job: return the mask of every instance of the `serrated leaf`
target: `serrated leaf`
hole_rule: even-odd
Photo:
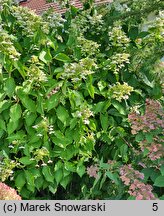
[[[53,186],[49,185],[49,189],[51,193],[55,194],[57,191],[57,185],[54,186],[53,184]]]
[[[160,176],[156,178],[154,184],[154,186],[160,187],[164,187],[164,176]]]
[[[25,121],[27,126],[31,126],[35,121],[37,117],[37,115],[38,114],[34,113],[28,111],[25,115]]]
[[[5,122],[4,120],[0,119],[0,129],[2,129],[6,131],[6,127]]]
[[[94,106],[94,110],[93,110],[95,114],[96,114],[102,111],[106,103],[106,101],[103,101],[99,102]]]
[[[0,113],[4,111],[5,110],[7,110],[10,106],[11,104],[12,103],[6,100],[4,100],[0,102]]]
[[[87,84],[87,88],[89,95],[92,96],[90,97],[94,99],[95,90],[93,85],[91,84],[93,83],[89,83]]]
[[[52,58],[51,54],[49,50],[45,50],[41,51],[41,53],[39,55],[39,59],[45,63],[45,64],[49,64],[51,62]]]
[[[67,55],[63,53],[58,53],[60,54],[57,54],[54,58],[59,61],[66,62],[71,62],[71,60]]]
[[[53,94],[46,102],[46,106],[48,112],[49,111],[54,108],[59,104],[60,100],[60,93],[55,93],[57,94]]]
[[[10,107],[10,117],[12,121],[16,121],[20,119],[21,118],[22,110],[20,104],[14,104],[14,105]]]
[[[54,178],[57,183],[58,184],[59,184],[63,177],[63,170],[61,169],[59,169],[55,171],[54,174]]]
[[[126,111],[124,107],[118,102],[117,101],[113,101],[112,104],[115,108],[115,110],[116,108],[121,115],[126,115]]]
[[[35,180],[35,185],[38,191],[39,190],[40,190],[41,187],[42,189],[44,182],[45,181],[43,176],[41,176],[39,177]]]
[[[34,178],[33,174],[29,171],[27,170],[23,171],[25,172],[25,175],[28,188],[30,191],[34,192],[35,189]]]
[[[7,129],[8,135],[12,134],[17,128],[19,124],[19,121],[11,121],[11,119],[7,125]]]
[[[160,176],[160,172],[158,171],[153,170],[153,172],[152,172],[150,177],[153,182],[155,182],[155,180],[158,179],[156,178]]]
[[[14,65],[15,67],[19,72],[24,79],[25,79],[26,74],[25,70],[25,66],[20,62],[22,61],[14,61]]]
[[[26,156],[21,158],[20,157],[19,162],[25,165],[29,165],[35,162],[33,160],[29,160],[32,158]]]
[[[59,106],[56,111],[57,116],[60,121],[65,125],[66,125],[67,120],[69,117],[68,111],[67,111],[65,107],[61,106]]]
[[[86,170],[86,167],[82,164],[80,162],[77,166],[76,173],[77,171],[77,174],[81,177],[85,174]]]
[[[67,186],[71,180],[71,176],[69,175],[65,177],[64,177],[60,183],[61,187],[62,186],[65,190]]]
[[[24,173],[22,172],[20,172],[15,179],[15,185],[20,191],[21,189],[25,184],[26,182],[26,178]]]
[[[109,171],[107,171],[106,174],[113,182],[114,180],[114,183],[118,185],[119,184],[118,179],[118,177],[116,173],[113,173]]]
[[[146,182],[151,175],[153,171],[153,168],[144,168],[142,171],[142,172],[144,175],[144,181]]]
[[[11,77],[9,78],[5,81],[4,90],[9,97],[12,97],[14,95],[15,87],[16,87],[14,79]]]
[[[46,166],[45,165],[42,169],[42,172],[45,178],[48,182],[54,183],[54,178],[51,172],[50,167]]]
[[[76,168],[74,164],[70,162],[66,161],[64,164],[66,170],[70,171],[71,172],[76,172]]]
[[[108,113],[107,112],[104,114],[101,113],[100,115],[100,119],[101,125],[104,131],[106,131],[109,125]]]
[[[34,112],[35,112],[36,108],[36,106],[35,102],[31,99],[30,99],[28,95],[25,94],[22,90],[23,89],[18,89],[17,92],[18,96],[20,99],[24,107],[28,109],[29,111]]]

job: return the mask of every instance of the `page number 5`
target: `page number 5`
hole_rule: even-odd
[[[158,209],[158,203],[153,203],[152,209],[153,211],[157,211]]]

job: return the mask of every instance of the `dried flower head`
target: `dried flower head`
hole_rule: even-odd
[[[1,182],[0,183],[0,200],[22,200],[20,196],[17,194],[16,190],[12,188]]]

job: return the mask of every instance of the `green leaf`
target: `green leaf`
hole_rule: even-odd
[[[118,179],[118,175],[115,173],[113,173],[109,171],[107,171],[106,174],[110,180],[111,178],[112,182],[113,180],[115,184],[118,185],[119,183]]]
[[[20,157],[19,162],[25,165],[29,165],[35,162],[33,160],[29,160],[32,158],[26,156],[21,158]]]
[[[116,108],[121,115],[126,115],[127,113],[126,114],[126,110],[119,102],[115,101],[112,101],[112,105]]]
[[[154,172],[152,172],[150,177],[153,182],[155,182],[155,180],[158,179],[156,178],[160,176],[160,172],[155,170],[152,171]]]
[[[48,112],[49,111],[54,108],[59,104],[60,100],[60,95],[61,97],[60,93],[55,93],[57,94],[53,94],[46,102],[46,107]]]
[[[123,159],[126,160],[127,158],[128,146],[125,144],[123,144],[120,148],[120,153]]]
[[[106,131],[109,125],[108,113],[107,112],[104,114],[101,113],[100,115],[100,119],[101,125],[104,131]]]
[[[62,186],[65,190],[67,186],[68,185],[72,178],[71,175],[67,175],[69,176],[64,177],[60,183],[61,187]]]
[[[74,163],[66,161],[64,164],[66,170],[70,171],[71,172],[76,172],[76,168]]]
[[[102,188],[104,183],[105,183],[107,176],[104,174],[102,179],[100,183],[100,191],[101,189]]]
[[[35,121],[37,117],[37,114],[32,112],[27,111],[25,115],[25,121],[27,126],[31,126]]]
[[[60,105],[57,109],[56,112],[58,118],[65,126],[67,121],[67,120],[69,117],[68,110],[67,112],[66,108]]]
[[[146,182],[149,178],[151,175],[153,171],[153,168],[144,168],[142,171],[142,172],[144,175],[144,181]]]
[[[100,101],[102,102],[98,102],[94,107],[93,110],[95,114],[99,113],[100,111],[101,113],[106,103],[106,101]]]
[[[35,102],[31,99],[30,99],[28,95],[25,94],[21,88],[18,88],[17,91],[18,96],[20,99],[24,107],[28,109],[29,111],[34,112],[35,112],[36,108],[36,106]]]
[[[50,167],[46,166],[45,165],[42,169],[42,172],[45,178],[48,182],[54,183],[54,178],[51,172]]]
[[[67,55],[63,53],[58,53],[60,54],[57,54],[54,58],[59,61],[66,62],[71,62],[71,60]]]
[[[12,77],[8,78],[5,82],[4,86],[4,90],[9,97],[12,97],[14,95],[15,87],[16,87],[14,79]]]
[[[41,176],[36,179],[35,180],[35,185],[37,189],[38,190],[39,190],[43,187],[44,181],[45,181],[43,176]]]
[[[144,136],[142,133],[138,133],[135,137],[135,141],[138,142],[142,141],[145,137]]]
[[[25,70],[25,66],[20,62],[22,61],[14,61],[14,65],[15,67],[19,72],[24,79],[25,79],[26,74]]]
[[[146,140],[150,143],[152,143],[153,139],[153,134],[147,133],[144,135],[146,136]]]
[[[86,170],[86,168],[81,162],[79,163],[78,163],[76,171],[79,176],[81,177],[85,174]]]
[[[22,187],[25,185],[26,181],[26,178],[24,173],[22,172],[21,172],[16,176],[15,181],[15,185],[19,190],[23,188]]]
[[[54,187],[54,183],[53,186],[49,185],[49,187],[48,187],[51,193],[55,194],[57,191],[57,183]]]
[[[16,121],[20,119],[21,118],[22,110],[20,104],[16,104],[10,107],[10,117],[12,121]]]
[[[54,171],[54,178],[57,183],[58,184],[59,184],[63,177],[63,170],[61,169],[57,169],[59,170]]]
[[[154,184],[154,186],[160,187],[164,187],[164,176],[160,176],[156,178]]]
[[[7,129],[8,135],[12,134],[17,128],[19,125],[19,121],[11,121],[11,119],[7,125]]]
[[[11,104],[12,103],[6,100],[4,100],[0,102],[0,113],[4,111],[5,110],[7,110],[10,106]]]
[[[41,51],[41,53],[39,55],[39,59],[45,63],[45,64],[49,64],[52,60],[52,57],[49,49]]]
[[[163,177],[164,175],[164,165],[161,165],[160,170],[160,171]]]
[[[28,187],[29,190],[33,192],[34,192],[35,189],[34,178],[33,174],[29,171],[27,170],[23,171],[25,172],[26,180]]]
[[[88,92],[92,99],[93,98],[94,99],[95,90],[94,87],[90,81],[89,84],[88,82],[86,86],[88,91]]]
[[[6,127],[5,122],[4,120],[0,119],[0,129],[4,129],[2,130],[6,131]]]

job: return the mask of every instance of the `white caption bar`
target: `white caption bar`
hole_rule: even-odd
[[[118,216],[122,215],[131,216],[142,216],[140,215],[149,216],[160,216],[164,215],[164,201],[159,200],[149,201],[117,201],[95,200],[83,200],[79,201],[69,200],[41,200],[42,201],[36,200],[28,201],[0,201],[0,215],[3,216],[5,215],[10,216],[10,215],[15,216],[21,216],[19,215],[28,216],[32,216],[36,215],[43,216],[88,216]]]

